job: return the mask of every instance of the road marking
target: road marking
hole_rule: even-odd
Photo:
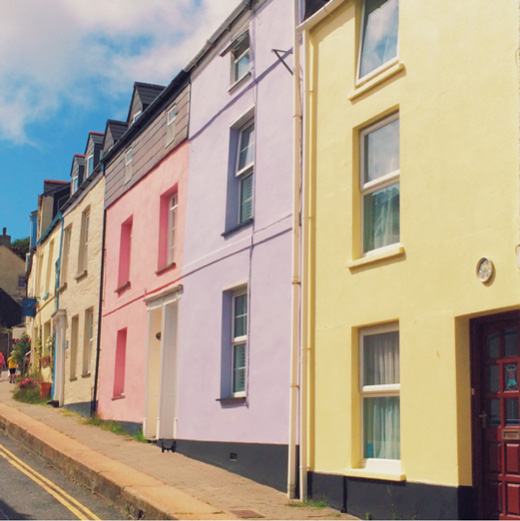
[[[0,443],[0,456],[6,460],[13,466],[32,480],[45,490],[71,512],[80,520],[93,520],[100,521],[100,518],[74,498],[47,478],[39,473],[15,455]]]

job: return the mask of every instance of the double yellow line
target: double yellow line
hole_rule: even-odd
[[[80,520],[101,520],[95,514],[51,481],[33,469],[1,444],[0,445],[0,455],[14,467],[24,474],[36,483],[64,506]]]

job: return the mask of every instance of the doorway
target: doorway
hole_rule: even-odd
[[[473,474],[478,503],[478,514],[481,519],[520,519],[520,392],[519,385],[520,345],[520,311],[476,319],[471,322],[471,335],[473,406]]]
[[[148,328],[147,361],[146,404],[145,418],[143,424],[143,432],[145,437],[152,440],[172,440],[176,438],[177,422],[177,330],[178,308],[177,294],[171,297],[165,297],[148,303]]]

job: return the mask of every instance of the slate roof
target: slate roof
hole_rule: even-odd
[[[135,82],[134,85],[134,91],[136,91],[142,103],[145,108],[151,104],[156,98],[166,87],[147,83]]]

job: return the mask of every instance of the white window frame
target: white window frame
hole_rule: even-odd
[[[398,36],[397,41],[396,56],[387,61],[372,71],[360,78],[363,44],[365,29],[365,20],[366,0],[364,0],[363,3],[360,32],[360,38],[358,44],[358,58],[356,76],[356,85],[364,83],[390,67],[399,61],[399,25],[398,28]]]
[[[134,149],[130,148],[125,152],[124,159],[125,166],[124,179],[124,184],[125,184],[131,180],[133,173],[133,150]]]
[[[85,311],[84,336],[83,356],[82,371],[82,375],[86,376],[90,375],[91,369],[91,361],[93,345],[93,337],[94,315],[94,308],[90,308]]]
[[[400,183],[400,168],[376,179],[366,182],[364,182],[366,155],[365,144],[365,136],[372,133],[396,120],[400,120],[399,113],[397,112],[388,116],[365,128],[360,133],[360,170],[359,174],[361,205],[361,242],[363,256],[381,252],[385,249],[391,248],[400,243],[400,236],[398,241],[384,246],[365,251],[365,207],[365,196],[398,183]]]
[[[249,314],[249,307],[247,286],[236,290],[232,293],[231,334],[232,338],[231,347],[231,395],[235,398],[246,397],[247,381],[247,360],[248,342]],[[245,364],[243,368],[245,373],[244,378],[244,390],[242,391],[234,392],[235,382],[235,348],[244,344],[245,356]],[[246,297],[246,334],[235,337],[236,299],[243,296]]]
[[[59,280],[60,287],[63,287],[67,282],[68,265],[69,265],[70,250],[71,238],[72,227],[71,225],[64,229],[64,238],[62,260],[62,264],[60,272],[60,282]]]
[[[401,472],[401,459],[366,458],[364,455],[364,410],[363,399],[369,397],[400,397],[400,383],[379,385],[364,385],[364,337],[391,332],[400,332],[398,323],[397,322],[359,329],[359,380],[361,428],[360,436],[361,466],[368,471],[397,474]],[[399,367],[401,364],[401,350],[399,341]]]
[[[81,232],[81,236],[79,256],[78,270],[78,274],[80,275],[87,271],[88,263],[88,246],[89,230],[90,212],[90,208],[88,208],[82,212]]]
[[[77,174],[72,177],[72,195],[76,193],[79,187],[79,175]]]
[[[175,129],[176,125],[175,125],[178,114],[177,104],[174,104],[167,112],[166,120],[167,126],[166,146],[173,142],[176,134]]]
[[[86,178],[90,177],[92,174],[94,170],[94,158],[93,154],[92,154],[88,156],[86,160]],[[92,165],[92,169],[90,169],[90,165]]]
[[[253,218],[254,212],[254,168],[256,149],[256,131],[254,119],[250,119],[238,130],[237,155],[236,159],[235,176],[238,180],[238,213],[237,213],[239,225],[247,222]],[[242,147],[242,141],[245,131],[251,127],[253,127],[253,149],[252,160],[241,168],[239,168],[240,154]],[[242,190],[243,182],[251,176],[253,184],[251,202],[251,214],[248,218],[244,219],[241,218],[242,200]]]
[[[140,110],[133,115],[132,122],[132,126],[142,114],[142,111]]]
[[[168,204],[168,219],[167,242],[167,265],[173,264],[175,261],[176,235],[175,234],[177,226],[178,195],[176,191],[169,197]]]
[[[232,86],[238,83],[244,78],[249,75],[250,71],[251,56],[250,51],[251,50],[250,41],[249,31],[246,31],[237,37],[232,45],[231,52],[231,86]],[[237,76],[236,66],[239,61],[247,55],[248,57],[248,66],[247,71],[240,76]],[[247,47],[244,51],[239,54],[237,54],[239,46],[247,39]]]

